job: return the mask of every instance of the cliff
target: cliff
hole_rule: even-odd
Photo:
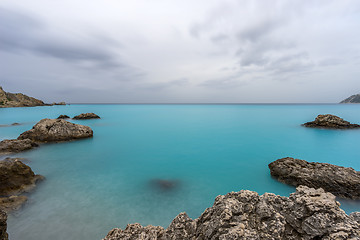
[[[355,94],[357,95],[353,95],[341,101],[340,103],[360,103],[360,94]]]
[[[5,92],[1,86],[0,87],[0,108],[11,107],[27,107],[40,106],[44,106],[48,105],[46,104],[42,101],[32,97],[30,97],[21,93],[11,93]]]

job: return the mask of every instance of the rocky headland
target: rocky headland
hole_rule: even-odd
[[[269,239],[273,240],[282,239],[293,240],[314,239],[339,240],[344,239],[353,240],[360,239],[360,213],[354,213],[347,215],[340,207],[333,194],[326,192],[322,189],[315,189],[300,185],[289,197],[283,197],[270,193],[266,193],[260,196],[256,192],[245,190],[230,193],[216,197],[214,205],[206,210],[199,218],[193,220],[185,213],[180,213],[172,222],[167,229],[157,226],[148,226],[144,227],[137,223],[128,225],[124,230],[116,228],[108,233],[104,240],[116,240],[125,239],[129,240],[142,239],[174,240],[181,239],[198,240],[223,239]]]
[[[21,134],[18,138],[19,140],[26,139],[30,139],[36,142],[49,142],[66,141],[85,138],[91,137],[93,136],[93,132],[91,128],[87,126],[71,123],[65,120],[61,119],[42,119],[35,125],[34,125],[32,129],[25,132]]]
[[[75,116],[72,118],[78,120],[87,119],[99,119],[100,117],[94,113],[84,113],[80,114],[76,116]]]
[[[316,128],[320,128],[337,129],[347,129],[360,128],[360,125],[356,124],[352,124],[349,122],[337,116],[329,114],[324,114],[326,115],[318,115],[314,121],[305,123],[302,125],[306,127]]]
[[[38,99],[31,97],[28,96],[21,93],[11,93],[5,92],[1,86],[0,87],[0,108],[13,107],[27,107],[42,106],[46,106],[49,104],[46,104],[42,101]]]
[[[340,102],[341,104],[346,103],[360,103],[360,94],[357,94],[353,95],[345,99]]]
[[[20,152],[31,149],[38,146],[38,144],[33,141],[29,139],[24,139],[20,140],[16,139],[7,140],[7,139],[0,142],[0,155],[5,154],[15,153]]]
[[[339,197],[353,199],[360,199],[360,172],[356,171],[352,168],[347,168],[326,163],[310,162],[303,160],[288,157],[286,158],[279,159],[269,164],[270,172],[273,177],[282,182],[294,186],[305,185],[314,188],[323,188],[325,191],[330,192]]]

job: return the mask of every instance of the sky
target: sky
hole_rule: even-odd
[[[353,94],[360,93],[360,0],[316,0],[312,1],[296,0],[130,0],[0,0],[0,85],[8,92],[21,92],[48,102],[63,101],[70,103],[336,103]]]

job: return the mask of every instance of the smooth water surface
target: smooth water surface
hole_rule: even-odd
[[[360,170],[360,153],[359,146],[360,130],[328,130],[303,128],[300,124],[312,120],[319,114],[329,113],[338,115],[351,122],[360,123],[360,105],[337,105],[77,105],[25,108],[14,108],[0,109],[0,125],[6,125],[15,122],[22,123],[18,126],[0,127],[0,140],[18,137],[20,133],[29,129],[42,118],[55,118],[62,113],[72,116],[85,112],[96,112],[102,119],[72,121],[89,126],[94,130],[94,138],[55,144],[45,144],[36,149],[18,154],[12,156],[28,158],[27,162],[37,174],[45,175],[46,179],[30,194],[28,203],[20,210],[10,215],[8,222],[8,230],[11,239],[19,240],[72,239],[101,239],[114,227],[124,228],[127,223],[139,222],[144,225],[152,224],[167,227],[178,213],[185,211],[193,218],[197,218],[206,208],[212,206],[215,197],[220,194],[247,189],[260,193],[269,192],[287,196],[296,189],[271,179],[267,165],[276,159],[289,156],[310,161],[326,162]],[[360,201],[341,201],[342,208],[348,212],[360,211]]]

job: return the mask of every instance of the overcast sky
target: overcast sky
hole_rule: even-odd
[[[337,102],[360,91],[360,0],[291,1],[219,0],[33,0],[0,0],[0,83],[7,92],[22,92],[49,102],[53,101],[110,103],[175,103],[212,103],[282,103]]]

